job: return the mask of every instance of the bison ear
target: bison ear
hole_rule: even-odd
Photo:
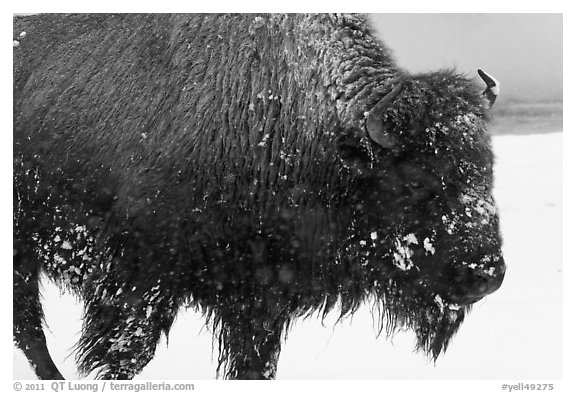
[[[337,140],[337,147],[339,156],[344,166],[357,175],[363,175],[369,172],[371,168],[371,155],[367,148],[364,146],[359,138],[352,135],[342,135]]]
[[[397,145],[397,139],[385,129],[385,125],[383,119],[383,115],[393,102],[400,92],[402,88],[402,83],[399,83],[371,109],[366,118],[365,123],[366,132],[372,141],[385,148],[390,149]]]

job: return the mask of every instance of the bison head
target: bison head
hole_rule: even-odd
[[[489,86],[483,94],[472,81],[450,71],[419,76],[400,78],[389,91],[365,116],[365,138],[352,149],[350,144],[342,144],[343,159],[355,172],[354,183],[358,198],[356,227],[366,230],[356,256],[366,258],[366,270],[371,274],[392,326],[407,325],[417,333],[419,346],[435,358],[443,351],[458,327],[470,305],[499,288],[506,272],[502,254],[497,209],[492,195],[493,177],[493,157],[490,138],[486,125],[489,108],[495,99]],[[381,284],[381,277],[393,278]]]

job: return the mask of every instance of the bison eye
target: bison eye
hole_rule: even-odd
[[[424,185],[422,182],[410,181],[409,184],[413,189],[419,189],[425,186]]]

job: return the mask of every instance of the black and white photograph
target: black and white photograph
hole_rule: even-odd
[[[560,11],[542,13],[13,13],[12,63],[13,377],[14,381],[63,380],[207,381],[211,380],[328,380],[495,381],[490,391],[553,390],[565,377],[563,210],[563,17]],[[539,384],[541,390],[514,384]]]

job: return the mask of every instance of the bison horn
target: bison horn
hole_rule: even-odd
[[[486,84],[486,88],[483,92],[484,96],[488,99],[491,107],[494,103],[499,93],[500,89],[500,83],[493,77],[482,70],[478,68],[478,73],[483,80]]]
[[[366,130],[370,138],[379,145],[385,148],[392,148],[396,143],[396,139],[385,130],[382,116],[385,111],[390,105],[402,89],[402,84],[400,83],[387,94],[371,109],[366,118],[365,125]]]

